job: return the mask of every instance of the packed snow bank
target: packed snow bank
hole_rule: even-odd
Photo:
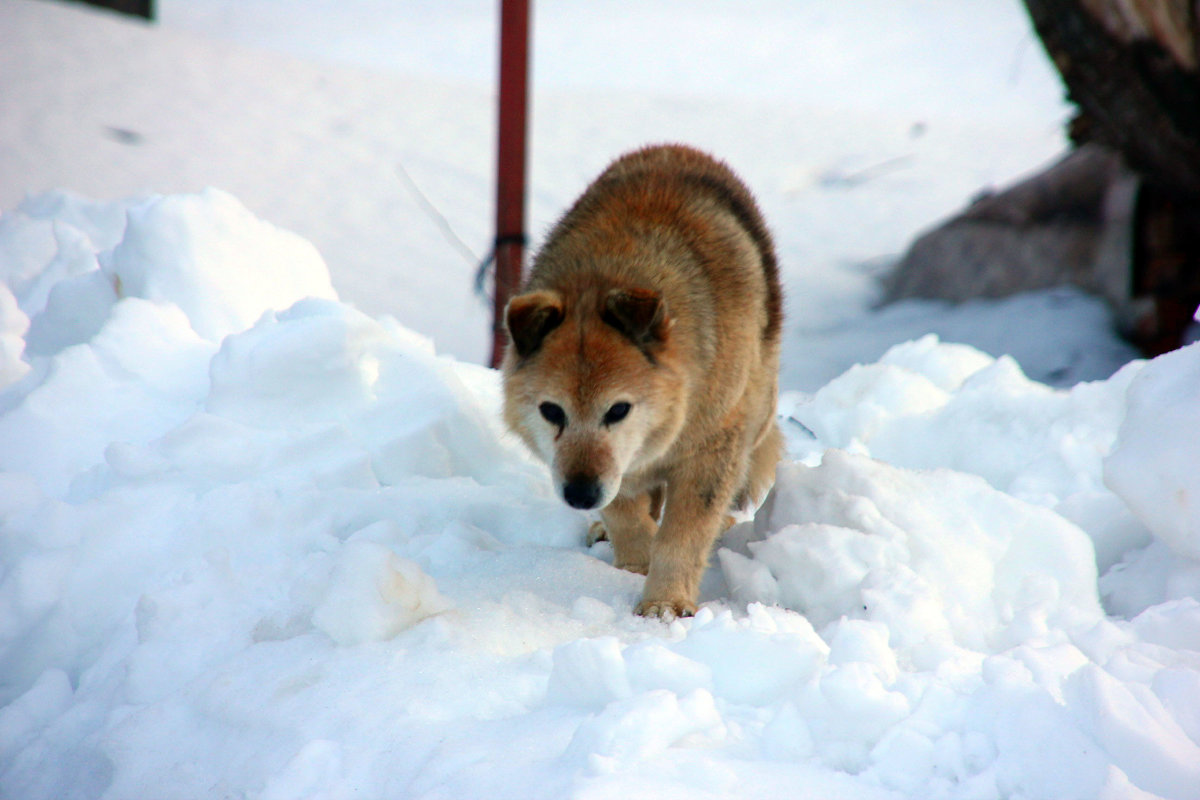
[[[755,565],[766,566],[771,576],[750,574],[750,581],[731,580],[734,596],[744,602],[762,601],[801,610],[814,625],[824,626],[843,618],[862,618],[882,623],[894,645],[906,649],[955,645],[989,653],[1009,649],[1039,631],[1072,627],[1097,620],[1100,613],[1091,545],[1083,531],[1055,514],[1023,503],[988,486],[978,478],[946,470],[915,472],[831,449],[818,467],[782,465],[770,503],[759,512],[759,523],[772,533],[765,541],[749,543]],[[726,566],[736,562],[734,554],[724,550]],[[754,587],[749,591],[738,588],[745,582]]]
[[[1196,470],[1196,459],[1200,451],[1200,356],[1196,345],[1160,357],[1141,371],[1130,388],[1127,413],[1121,427],[1115,449],[1105,462],[1105,481],[1132,507],[1159,539],[1182,555],[1200,560],[1200,470]]]
[[[876,364],[855,366],[819,390],[811,399],[794,396],[793,420],[811,431],[819,448],[836,447],[864,453],[902,467],[924,469],[943,467],[980,476],[998,490],[1030,502],[1049,507],[1085,528],[1094,540],[1100,571],[1108,569],[1126,552],[1150,542],[1146,528],[1104,484],[1103,464],[1124,414],[1126,388],[1143,365],[1134,361],[1107,381],[1078,384],[1068,390],[1056,390],[1028,379],[1011,357],[993,358],[965,346],[941,344],[934,336],[927,337],[891,348]]]
[[[207,389],[207,365],[223,336],[245,330],[270,308],[285,308],[303,297],[336,298],[320,257],[310,243],[258,220],[234,198],[214,189],[198,196],[153,197],[141,202],[97,204],[59,194],[31,200],[3,218],[13,253],[2,265],[17,307],[6,306],[4,327],[15,331],[28,324],[24,350],[36,366],[35,375],[9,390],[0,427],[0,467],[30,472],[59,494],[81,469],[97,464],[113,436],[141,444],[188,417]],[[26,371],[15,359],[19,349],[9,347],[0,374],[17,378]],[[113,243],[102,252],[94,242]]]
[[[429,342],[388,319],[373,319],[335,300],[316,255],[297,239],[256,221],[228,195],[209,193],[98,204],[65,195],[36,198],[0,220],[4,353],[0,426],[0,795],[23,798],[412,797],[809,796],[991,798],[1194,797],[1200,779],[1200,582],[1191,505],[1163,501],[1192,491],[1186,438],[1168,432],[1192,419],[1200,347],[1129,368],[1107,381],[1054,391],[1026,379],[1012,362],[929,338],[903,345],[808,396],[782,398],[791,457],[757,519],[730,531],[709,574],[699,615],[667,625],[632,616],[643,578],[612,568],[609,546],[583,547],[587,520],[553,498],[545,470],[500,429],[497,373],[436,356]]]
[[[304,296],[337,299],[324,263],[313,245],[292,233],[278,229],[254,217],[235,198],[211,188],[200,195],[156,198],[128,209],[124,236],[104,262],[104,273],[112,278],[119,294],[176,304],[185,313],[197,335],[214,342],[250,327],[266,309],[282,309]]]

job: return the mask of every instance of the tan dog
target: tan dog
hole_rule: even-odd
[[[592,184],[553,229],[534,263],[523,294],[512,299],[505,313],[510,342],[503,366],[506,423],[551,467],[556,486],[569,506],[598,510],[614,549],[616,566],[648,575],[637,614],[667,618],[692,614],[713,542],[731,521],[728,512],[760,498],[772,481],[782,442],[775,420],[782,301],[772,241],[751,194],[726,165],[683,145],[644,148],[618,159]]]

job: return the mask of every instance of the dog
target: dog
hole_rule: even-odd
[[[772,238],[751,193],[726,164],[682,144],[645,147],[618,158],[594,181],[550,231],[519,294],[508,302],[504,316],[509,342],[502,364],[505,423],[550,467],[558,494],[572,508],[599,510],[599,531],[612,541],[615,566],[647,576],[636,614],[667,619],[695,614],[700,582],[716,539],[734,521],[730,513],[760,500],[772,483],[783,445],[775,414],[783,301]]]

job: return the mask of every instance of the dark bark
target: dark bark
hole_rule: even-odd
[[[1121,152],[1128,164],[1150,184],[1183,197],[1200,197],[1200,75],[1197,71],[1200,3],[1187,0],[1024,0],[1036,30],[1081,114],[1071,130],[1078,140],[1099,142]]]
[[[1138,174],[1142,184],[1134,216],[1129,293],[1124,308],[1142,310],[1125,316],[1127,334],[1150,355],[1176,347],[1200,299],[1200,124],[1200,0],[1025,0],[1035,28],[1080,112],[1070,131],[1076,142],[1098,142],[1117,150]]]
[[[1079,112],[1070,129],[1077,149],[1051,168],[1005,191],[979,199],[963,213],[919,238],[885,282],[885,301],[925,296],[956,301],[979,297],[995,297],[1069,282],[1106,298],[1114,309],[1118,327],[1150,356],[1178,346],[1200,300],[1200,0],[1024,0],[1034,25]]]

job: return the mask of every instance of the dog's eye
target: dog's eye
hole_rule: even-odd
[[[565,413],[561,407],[554,403],[548,402],[543,402],[538,407],[540,413],[545,420],[559,427],[565,427],[566,423],[566,417]]]
[[[613,405],[605,414],[603,421],[604,425],[611,425],[619,422],[627,416],[631,409],[631,404],[627,402],[620,402]]]

